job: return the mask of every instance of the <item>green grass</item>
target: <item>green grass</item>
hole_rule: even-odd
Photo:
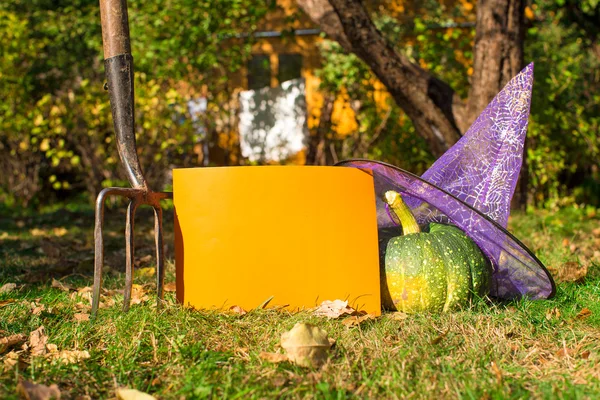
[[[49,340],[61,350],[87,350],[91,358],[67,365],[23,354],[22,363],[5,368],[6,353],[0,356],[0,399],[17,398],[15,387],[20,379],[59,386],[65,399],[86,395],[92,398],[114,398],[117,386],[135,388],[162,398],[311,398],[328,399],[351,398],[427,398],[504,399],[538,398],[591,399],[600,397],[600,253],[599,217],[592,210],[570,209],[555,213],[538,211],[510,218],[510,229],[556,272],[565,262],[576,261],[588,265],[588,277],[581,283],[559,283],[556,298],[546,301],[521,301],[494,303],[479,299],[470,309],[446,315],[414,315],[400,320],[389,314],[356,327],[346,327],[341,320],[327,320],[304,312],[292,314],[285,311],[261,310],[242,315],[189,310],[176,304],[173,293],[167,293],[167,305],[157,310],[154,302],[152,277],[137,279],[149,292],[151,300],[134,306],[125,314],[120,311],[119,294],[115,305],[102,310],[95,321],[75,322],[74,317],[83,300],[51,286],[52,277],[79,288],[91,285],[93,256],[92,239],[93,214],[89,211],[56,211],[20,218],[0,217],[0,285],[11,281],[20,285],[16,291],[0,294],[0,301],[10,299],[17,301],[0,308],[0,337],[20,333],[27,335],[43,324]],[[272,364],[259,358],[260,351],[277,352],[281,334],[298,322],[311,322],[325,329],[336,342],[327,364],[319,370],[304,369],[288,363]],[[123,287],[123,214],[111,211],[107,216],[107,264],[111,267],[104,284],[111,289]],[[136,222],[136,257],[153,254],[150,214],[142,211]],[[172,258],[173,247],[172,220],[167,220],[167,257]],[[46,306],[39,315],[32,315],[32,302]],[[175,279],[173,261],[168,262],[168,281]],[[576,317],[585,307],[592,312],[586,319]],[[144,261],[138,267],[152,266],[152,261]]]

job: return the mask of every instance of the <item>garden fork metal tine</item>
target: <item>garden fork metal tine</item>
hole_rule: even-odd
[[[157,272],[157,306],[160,306],[162,301],[164,297],[164,278],[165,274],[164,257],[163,235],[162,212],[162,207],[154,207],[155,223],[154,231],[155,235]]]
[[[135,213],[138,206],[137,200],[134,198],[129,203],[127,209],[125,234],[126,240],[126,270],[124,294],[123,312],[127,312],[130,306],[133,282],[134,258],[134,225]]]
[[[95,248],[94,271],[94,282],[92,294],[92,307],[91,314],[95,315],[99,306],[100,294],[102,282],[102,273],[104,261],[103,223],[104,221],[104,209],[106,197],[110,195],[117,195],[130,198],[135,195],[136,189],[111,187],[103,189],[99,194],[96,201],[95,210],[95,223],[94,236]]]

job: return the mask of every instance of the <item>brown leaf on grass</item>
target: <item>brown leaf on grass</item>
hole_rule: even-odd
[[[323,301],[314,311],[314,315],[327,317],[328,318],[337,318],[350,315],[355,315],[356,311],[354,308],[348,306],[348,302],[337,299],[333,301],[327,300]]]
[[[92,291],[92,287],[83,287],[74,292],[70,296],[71,300],[76,301],[81,299],[84,302],[76,302],[75,307],[79,310],[86,311],[90,310],[93,299]],[[115,303],[115,301],[111,296],[118,293],[122,293],[122,289],[121,291],[111,290],[104,290],[100,297],[99,307],[100,309],[112,307]]]
[[[64,283],[55,279],[53,279],[52,282],[51,287],[56,288],[57,288],[64,291],[69,292],[76,289],[70,285]]]
[[[326,331],[314,325],[305,323],[297,323],[291,330],[282,334],[281,341],[281,345],[285,350],[290,361],[300,366],[317,368],[323,365],[327,360],[327,352],[332,345],[328,338]]]
[[[174,282],[170,282],[164,285],[164,291],[167,292],[175,292],[176,290],[176,283]]]
[[[581,320],[585,319],[591,316],[592,314],[591,310],[590,310],[587,308],[583,308],[576,316],[575,318]]]
[[[16,300],[14,299],[7,299],[5,300],[1,300],[0,303],[0,308],[2,308],[12,303],[16,302]]]
[[[6,337],[0,338],[0,354],[2,354],[12,347],[17,346],[25,342],[27,338],[26,335],[20,334],[16,334]]]
[[[555,277],[558,282],[581,282],[586,277],[587,273],[587,266],[579,264],[578,262],[565,262],[556,272]]]
[[[0,287],[0,294],[2,294],[7,293],[16,289],[17,287],[18,286],[14,283],[7,283]]]
[[[149,300],[149,298],[145,291],[143,286],[138,284],[133,284],[132,286],[131,299],[131,305],[140,304]]]
[[[30,382],[22,380],[18,384],[16,388],[16,393],[22,398],[28,400],[47,400],[54,399],[59,400],[61,397],[61,393],[57,385],[55,384],[48,386],[41,384],[37,384]]]
[[[44,355],[46,352],[46,345],[49,337],[45,334],[45,330],[44,326],[40,326],[40,327],[30,333],[29,339],[30,355],[35,356]]]
[[[248,314],[246,313],[248,312],[241,307],[236,305],[229,307],[229,311],[236,314],[243,315]]]
[[[366,314],[365,315],[359,316],[351,316],[343,320],[342,324],[343,324],[348,327],[353,327],[358,326],[364,322],[366,321],[375,319],[374,315]]]
[[[31,310],[33,316],[34,315],[40,315],[43,311],[47,310],[46,309],[45,305],[41,304],[33,303],[32,306],[33,306]]]
[[[582,359],[588,359],[591,353],[589,353],[591,352],[586,350],[581,353],[580,353],[579,357]]]
[[[289,360],[288,356],[284,354],[267,352],[261,351],[259,354],[259,358],[266,361],[273,363],[278,363],[282,362],[289,361]]]
[[[78,363],[86,359],[90,358],[89,352],[85,350],[81,351],[77,350],[66,350],[58,351],[58,350],[49,353],[46,358],[54,361],[58,361],[64,364],[71,364]]]
[[[74,315],[74,320],[78,322],[87,321],[91,320],[90,319],[90,315],[86,313],[77,313],[75,314]]]
[[[22,363],[22,360],[20,354],[14,351],[11,351],[5,355],[3,360],[3,364],[6,369],[10,369],[16,365]]]
[[[76,289],[76,291],[70,294],[71,301],[72,300],[77,301],[79,298],[90,305],[92,304],[92,288],[90,287],[84,287],[82,288]]]
[[[115,301],[113,298],[101,296],[101,300],[99,304],[99,308],[101,309],[108,308],[114,306],[115,302]]]
[[[122,400],[156,400],[155,397],[143,392],[139,391],[135,389],[119,388],[121,389],[117,389],[117,399]]]
[[[79,302],[75,304],[75,308],[78,310],[85,312],[89,311],[91,310],[91,306],[89,304],[81,303],[83,302]]]

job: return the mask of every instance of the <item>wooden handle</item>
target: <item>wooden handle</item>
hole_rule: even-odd
[[[126,0],[100,0],[100,6],[102,33],[103,40],[104,58],[106,59],[123,54],[131,54],[129,26],[128,21],[127,4]]]

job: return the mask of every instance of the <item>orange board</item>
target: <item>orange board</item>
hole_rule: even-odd
[[[268,307],[288,305],[289,310],[313,308],[325,300],[345,299],[355,308],[380,315],[380,293],[377,228],[373,179],[369,174],[356,169],[337,167],[279,166],[174,169],[173,174],[175,215],[177,292],[178,301],[198,309],[225,308],[237,305],[247,310],[253,309],[272,297]]]

